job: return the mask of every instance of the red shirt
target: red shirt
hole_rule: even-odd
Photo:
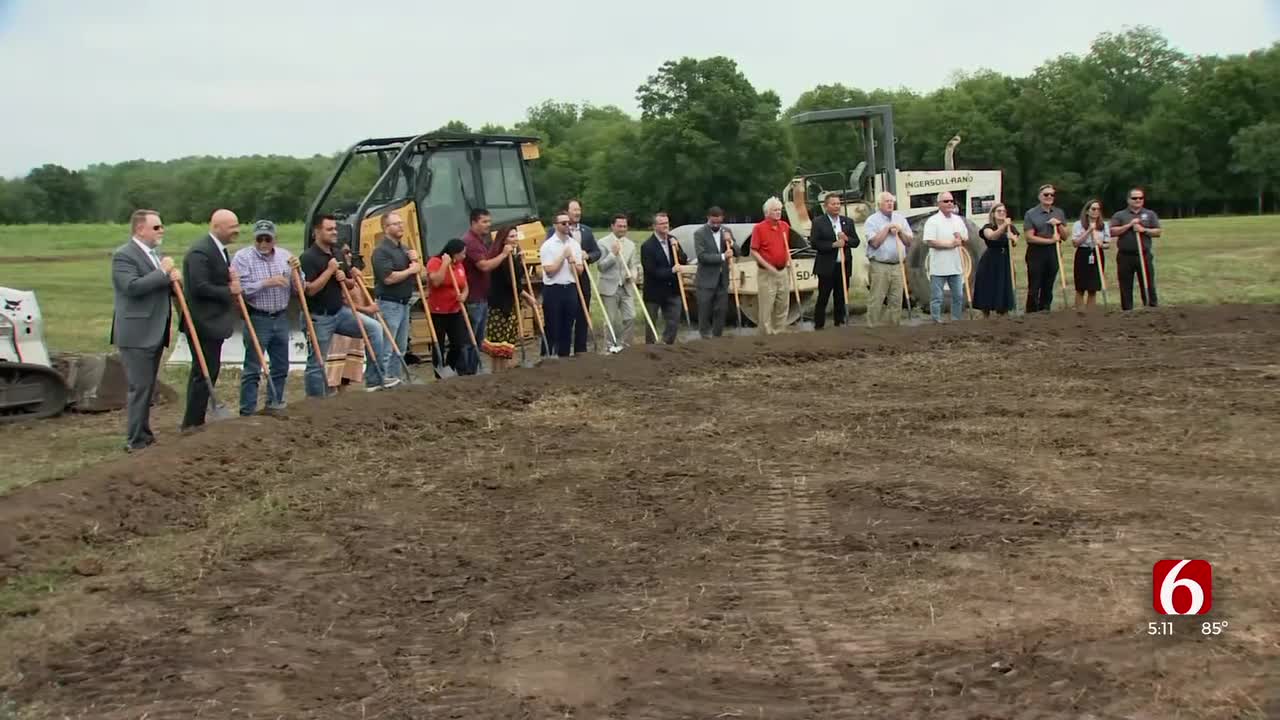
[[[790,256],[789,251],[789,239],[790,225],[784,220],[779,220],[775,227],[770,219],[766,219],[756,224],[753,228],[750,241],[751,250],[760,254],[763,259],[776,269],[781,269],[786,266]]]
[[[462,309],[458,294],[446,275],[444,283],[439,286],[432,285],[428,290],[428,306],[432,313],[446,314],[460,312]],[[454,262],[451,267],[451,271],[457,282],[458,290],[466,289],[468,285],[466,273],[462,263]],[[427,267],[428,273],[433,273],[439,270],[443,264],[440,256],[432,256],[428,262]]]
[[[495,258],[502,250],[503,244],[492,240],[487,236],[482,238],[469,229],[462,237],[465,247],[465,253],[464,265],[471,290],[467,301],[476,302],[487,302],[491,278],[490,271],[479,270],[478,262]]]

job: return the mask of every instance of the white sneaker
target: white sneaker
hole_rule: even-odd
[[[380,385],[372,385],[365,388],[365,392],[369,393],[376,392],[382,390],[384,386]]]
[[[403,382],[399,377],[394,377],[385,381],[381,387],[385,389],[390,389],[399,386]]]

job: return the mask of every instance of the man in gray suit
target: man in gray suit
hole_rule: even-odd
[[[131,215],[131,240],[115,250],[112,259],[112,280],[114,291],[114,308],[110,342],[118,348],[128,383],[126,452],[131,452],[145,448],[156,441],[149,424],[149,414],[162,355],[170,340],[171,328],[171,282],[180,281],[181,275],[169,257],[160,257],[157,250],[164,236],[164,225],[156,211],[141,209]]]
[[[697,258],[696,288],[699,319],[699,333],[702,338],[720,337],[723,331],[727,310],[727,300],[729,289],[730,258],[734,255],[734,247],[730,230],[722,226],[724,212],[718,207],[711,207],[707,213],[707,223],[694,233],[695,251]]]
[[[626,214],[617,214],[612,218],[611,234],[598,241],[600,258],[597,264],[598,272],[598,288],[608,320],[616,334],[619,345],[625,347],[631,345],[636,308],[636,288],[627,279],[628,270],[633,281],[641,276],[642,268],[635,244],[628,236],[628,220]]]

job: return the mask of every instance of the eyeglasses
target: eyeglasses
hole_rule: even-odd
[[[1056,193],[1052,192],[1045,192],[1040,194],[1043,197],[1056,197]]]
[[[953,204],[956,202],[952,199],[945,199],[940,201],[941,204]]]
[[[159,231],[164,229],[164,227],[162,224],[152,225],[152,230],[155,231]]]
[[[1135,200],[1140,201],[1145,199],[1145,197],[1143,196],[1130,196],[1129,200]]]
[[[260,236],[255,238],[255,243],[267,243],[274,242],[274,238],[267,236]]]

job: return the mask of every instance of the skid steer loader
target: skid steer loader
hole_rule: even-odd
[[[0,287],[0,423],[47,418],[58,415],[68,408],[81,412],[100,412],[125,408],[127,401],[127,380],[117,355],[60,353],[50,354],[43,336],[43,318],[34,292]],[[176,399],[176,392],[162,383],[158,383],[156,403],[170,402]]]

